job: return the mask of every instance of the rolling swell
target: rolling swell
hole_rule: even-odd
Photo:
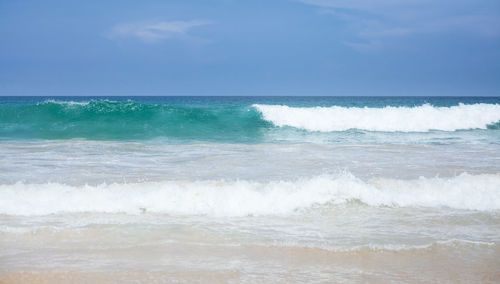
[[[100,100],[84,102],[68,102],[48,101],[31,105],[23,105],[3,107],[0,112],[0,137],[9,138],[64,139],[78,138],[102,140],[115,139],[122,140],[150,139],[160,137],[195,140],[214,140],[251,141],[259,139],[264,128],[272,126],[272,124],[261,119],[261,114],[252,108],[240,106],[202,106],[196,107],[138,103],[133,101],[117,102]]]
[[[259,142],[272,140],[303,139],[319,136],[318,132],[331,132],[319,138],[333,140],[343,138],[362,139],[379,132],[392,132],[409,133],[438,131],[445,132],[474,129],[493,130],[500,130],[500,105],[495,103],[460,104],[449,106],[436,106],[428,104],[413,106],[358,107],[342,106],[291,107],[286,105],[268,104],[255,104],[245,101],[210,101],[194,104],[184,102],[171,104],[129,101],[89,100],[81,102],[48,100],[43,102],[23,104],[0,104],[0,138],[13,139],[69,139],[78,138],[96,140],[143,140],[159,138],[176,141]]]

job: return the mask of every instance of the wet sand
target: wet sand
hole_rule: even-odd
[[[31,258],[24,262],[20,259],[2,258],[3,263],[10,263],[10,268],[4,266],[0,271],[0,283],[108,283],[112,282],[129,283],[289,283],[389,282],[426,283],[432,282],[453,283],[494,283],[500,281],[500,268],[499,249],[495,247],[451,247],[435,246],[427,248],[400,251],[366,250],[351,252],[336,252],[319,249],[288,247],[243,246],[203,246],[179,244],[173,244],[159,247],[147,246],[139,248],[104,250],[95,249],[52,252],[51,259],[56,259],[54,254],[58,254],[61,262],[48,264],[40,263],[44,258]],[[86,266],[68,259],[79,259],[90,261],[94,260],[99,266]],[[37,254],[51,254],[47,251]]]

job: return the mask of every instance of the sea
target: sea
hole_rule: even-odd
[[[500,282],[500,97],[145,97],[60,97],[5,97],[0,97],[0,280],[47,279],[91,283],[117,281],[124,282],[229,283],[447,282]]]

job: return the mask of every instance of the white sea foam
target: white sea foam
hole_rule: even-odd
[[[65,212],[122,212],[134,214],[144,212],[150,212],[180,215],[244,216],[249,215],[285,215],[316,206],[331,205],[353,201],[359,201],[372,206],[401,206],[448,207],[460,209],[485,210],[500,210],[500,174],[492,175],[472,175],[464,174],[451,178],[423,178],[412,180],[378,179],[365,182],[349,174],[339,176],[320,176],[308,179],[263,183],[247,181],[174,181],[124,184],[104,184],[96,186],[72,186],[55,183],[39,184],[29,184],[19,183],[7,185],[0,185],[0,214],[17,215],[41,215]]]
[[[63,100],[65,101],[52,99],[48,99],[41,102],[37,103],[37,105],[50,104],[57,104],[67,106],[86,106],[90,104],[92,102],[101,102],[112,103],[116,103],[119,101],[107,100],[109,99],[97,100],[93,100],[95,99],[84,101],[74,101],[68,100],[70,101]],[[128,100],[125,102],[128,103],[132,101]]]
[[[486,129],[488,125],[494,124],[500,121],[500,105],[479,103],[470,105],[461,104],[449,107],[437,107],[427,104],[416,107],[392,107],[374,108],[342,107],[338,106],[326,107],[293,107],[278,105],[265,105],[253,104],[255,108],[262,113],[264,119],[269,121],[278,126],[289,126],[304,129],[310,131],[344,131],[350,129],[356,129],[374,131],[425,132],[431,130],[453,131],[464,129]]]
[[[37,105],[47,104],[48,103],[64,105],[72,106],[77,105],[81,106],[88,105],[90,101],[80,101],[82,102],[76,101],[63,101],[51,99],[49,99],[42,102],[37,103]]]
[[[273,247],[301,247],[305,248],[327,250],[325,251],[344,252],[369,251],[404,251],[415,250],[430,249],[440,247],[470,247],[474,248],[483,247],[493,247],[497,245],[495,242],[475,241],[460,239],[449,239],[447,240],[442,240],[421,244],[400,244],[378,243],[369,243],[361,245],[344,245],[321,243],[323,244],[289,241],[281,242],[277,241],[272,244]]]

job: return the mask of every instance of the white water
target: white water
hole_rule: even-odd
[[[437,107],[427,104],[416,107],[391,107],[375,108],[341,107],[337,106],[327,107],[293,107],[278,105],[265,105],[253,104],[255,108],[262,113],[264,119],[269,121],[278,126],[289,126],[306,130],[326,132],[333,131],[343,131],[351,129],[374,131],[426,132],[432,130],[451,131],[469,129],[486,129],[488,125],[494,124],[500,121],[500,105],[479,103],[471,105],[460,104],[456,106],[446,107]]]
[[[476,267],[487,268],[493,274],[498,266],[500,226],[500,144],[489,142],[437,144],[317,144],[313,143],[221,144],[215,143],[176,145],[153,143],[73,140],[51,141],[3,141],[0,146],[0,276],[2,271],[62,270],[83,269],[103,271],[117,267],[124,271],[173,271],[182,275],[186,271],[206,271],[211,274],[226,268],[248,276],[248,282],[276,282],[276,275],[291,275],[287,282],[306,282],[312,279],[327,283],[336,280],[332,273],[343,267],[347,274],[357,271],[363,275],[380,271],[380,280],[405,270],[418,275],[432,271],[454,275],[461,279],[469,275],[477,275]],[[262,281],[254,275],[272,275]],[[421,279],[439,279],[430,274]],[[410,279],[401,275],[395,282]],[[343,277],[336,282],[349,282]],[[371,271],[365,259],[370,259]]]
[[[251,215],[285,215],[316,206],[338,204],[354,201],[359,201],[371,206],[428,207],[447,207],[459,209],[482,210],[500,210],[500,175],[496,174],[471,175],[465,174],[450,178],[422,178],[414,180],[403,180],[380,178],[365,182],[349,174],[338,176],[321,176],[293,181],[276,181],[264,183],[247,181],[171,181],[122,184],[118,183],[93,186],[71,186],[57,183],[35,184],[18,183],[9,185],[0,185],[0,214],[17,215],[42,215],[66,212],[84,212],[127,213],[136,214],[144,212],[164,213],[174,215],[246,216]]]

